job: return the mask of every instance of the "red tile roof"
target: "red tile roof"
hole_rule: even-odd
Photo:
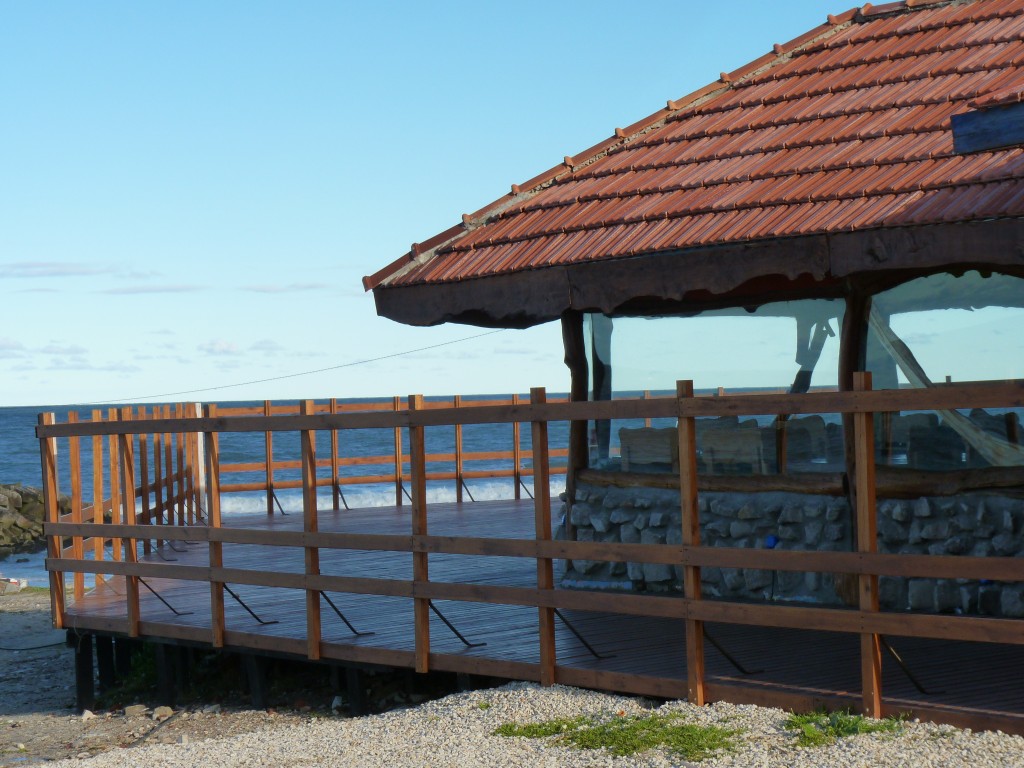
[[[412,250],[405,256],[364,281],[366,288],[433,284],[709,245],[868,229],[1024,215],[1024,149],[1017,147],[964,155],[953,154],[951,114],[1024,100],[1024,0],[984,0],[932,3],[908,1],[850,10],[690,95],[531,180],[512,187],[511,193]]]

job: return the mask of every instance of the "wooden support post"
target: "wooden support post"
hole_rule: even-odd
[[[413,537],[427,535],[428,529],[426,496],[425,427],[410,423],[409,430],[411,489],[412,507],[412,533]],[[415,642],[415,668],[418,673],[425,673],[429,671],[430,637],[430,598],[416,597],[414,602]],[[415,595],[421,585],[429,581],[428,560],[428,553],[421,551],[413,552],[413,586]],[[423,408],[423,395],[411,395],[408,400],[410,417]]]
[[[194,519],[200,506],[197,468],[199,459],[199,442],[198,433],[189,432],[184,435],[186,457],[185,462],[185,487],[189,508],[193,510],[192,515]],[[186,404],[184,409],[186,418],[195,418],[199,416],[198,409],[195,403]]]
[[[105,521],[104,514],[104,475],[103,468],[104,464],[103,451],[104,440],[102,436],[96,434],[92,439],[92,478],[93,494],[92,507],[93,513],[92,522],[101,526]],[[97,563],[105,559],[104,547],[106,542],[103,533],[93,537],[93,558]],[[97,409],[92,411],[91,418],[94,423],[102,420],[102,411]],[[96,573],[95,577],[97,585],[103,583],[103,577]]]
[[[129,434],[118,434],[118,453],[120,462],[121,494],[124,506],[122,514],[122,521],[129,526],[137,526],[135,491],[134,436]],[[139,579],[138,575],[127,575],[125,579],[126,589],[126,601],[129,635],[134,638],[139,636],[140,608]],[[138,542],[133,536],[122,540],[126,563],[138,564]],[[131,421],[131,409],[126,407],[120,412],[120,421],[125,422]]]
[[[162,438],[165,467],[165,487],[169,521],[173,524],[176,520],[178,526],[184,526],[185,522],[183,509],[178,502],[175,494],[174,479],[172,433],[163,433]],[[166,405],[163,409],[163,418],[171,418],[171,407]]]
[[[681,407],[678,423],[680,490],[682,526],[682,545],[689,547],[700,547],[700,539],[696,453],[696,436],[695,419],[691,416],[683,416]],[[689,619],[685,621],[688,701],[702,707],[706,702],[703,622]],[[687,565],[684,569],[684,597],[689,603],[701,600],[701,572],[699,566]],[[684,400],[694,397],[692,381],[678,381],[677,386],[677,398],[681,406]]]
[[[306,533],[313,534],[318,533],[316,451],[316,433],[312,430],[302,430],[301,435],[301,463],[303,498],[303,529]],[[321,656],[321,605],[320,592],[316,589],[306,589],[307,656],[311,660],[319,660]],[[320,575],[320,560],[318,546],[306,546],[304,550],[305,554],[305,572],[307,577],[315,577]],[[314,415],[314,402],[310,400],[303,400],[299,411],[303,415]]]
[[[522,473],[521,438],[521,424],[517,421],[513,421],[512,425],[513,433],[513,445],[512,450],[513,464],[514,498],[517,500],[521,499]],[[520,404],[520,398],[518,394],[512,394],[512,405],[514,407]]]
[[[346,667],[346,689],[350,716],[360,716],[368,714],[364,677],[363,673],[360,669],[353,667]]]
[[[549,452],[548,425],[545,420],[533,419],[531,426],[532,457],[534,480],[535,537],[538,542],[551,540],[550,460]],[[554,609],[550,607],[539,607],[539,631],[541,684],[546,686],[553,685],[555,681],[556,651],[555,644]],[[537,587],[539,591],[550,593],[554,588],[553,559],[538,557],[536,562],[537,570]],[[538,405],[546,403],[546,391],[543,387],[531,388],[531,404]]]
[[[45,522],[58,523],[60,514],[58,501],[57,450],[55,438],[40,438],[40,448]],[[65,627],[66,598],[63,572],[50,569],[49,573],[51,612],[54,627],[60,629]],[[47,557],[57,562],[61,556],[62,544],[59,536],[46,535]],[[45,426],[54,424],[55,419],[53,413],[43,413],[38,416],[38,423]]]
[[[160,525],[165,525],[165,515],[163,479],[162,452],[162,434],[153,433],[152,447],[153,473],[153,507],[155,514],[155,524]],[[163,547],[164,540],[158,538],[155,542],[157,548]],[[158,407],[154,407],[153,418],[159,418],[160,412]],[[173,524],[173,519],[166,521]]]
[[[401,427],[394,427],[395,489],[396,506],[402,506],[404,502],[403,493],[403,455],[402,432]],[[394,395],[392,404],[393,410],[397,413],[401,408],[401,398]]]
[[[167,706],[174,707],[177,693],[176,687],[177,669],[177,649],[164,643],[154,643],[155,662],[157,675],[157,693],[160,703]]]
[[[872,553],[877,552],[877,534],[874,441],[873,433],[874,421],[872,413],[855,413],[854,418],[855,466],[857,545],[857,552]],[[876,718],[882,717],[881,694],[881,682],[882,666],[880,635],[865,632],[861,637],[862,710],[864,714]],[[860,610],[864,612],[879,612],[878,576],[874,574],[860,574],[859,579],[859,596]],[[871,372],[856,372],[853,379],[854,391],[869,391],[872,387]]]
[[[127,679],[132,673],[133,658],[138,648],[139,641],[130,639],[123,637],[118,637],[114,642],[114,659],[116,674],[122,680]]]
[[[584,402],[588,400],[588,390],[589,368],[587,360],[584,334],[583,315],[579,312],[566,312],[561,318],[564,353],[564,361],[570,372],[571,378],[570,402]],[[588,420],[575,420],[570,423],[567,469],[566,476],[566,496],[565,535],[568,540],[575,540],[576,536],[571,520],[572,507],[575,501],[575,492],[578,472],[588,467],[589,459]]]
[[[454,446],[455,460],[455,469],[456,499],[457,503],[463,503],[463,465],[462,424],[455,424],[455,442]],[[457,408],[461,407],[461,395],[455,395],[453,399],[453,407]]]
[[[77,436],[69,437],[69,465],[71,489],[71,518],[73,523],[78,524],[83,523],[82,474],[80,440]],[[84,574],[76,572],[73,576],[73,595],[76,602],[84,596]],[[72,538],[72,555],[74,559],[81,560],[84,556],[84,544],[83,537],[79,535]],[[68,415],[68,423],[76,423],[80,419],[76,412],[70,411]]]
[[[268,660],[264,657],[249,653],[242,654],[243,664],[246,673],[251,701],[254,708],[265,709],[269,705],[268,688]]]
[[[96,653],[96,662],[100,692],[102,693],[114,687],[116,680],[114,657],[114,647],[113,638],[108,635],[97,635],[95,639]]]
[[[330,434],[331,472],[332,488],[333,510],[340,510],[341,504],[339,461],[339,442],[337,429],[331,429]],[[336,398],[331,398],[329,405],[330,414],[334,415],[339,412],[338,402]]]
[[[268,428],[265,433],[266,493],[266,509],[268,517],[274,515],[274,494],[273,490],[274,476],[273,453],[273,434]],[[264,402],[264,416],[269,418],[272,414],[272,403],[269,399]]]
[[[208,524],[210,528],[221,528],[220,499],[219,433],[211,430],[204,433],[205,451],[207,466],[207,502]],[[212,646],[219,648],[224,647],[225,617],[224,594],[224,582],[211,579],[211,614]],[[221,542],[210,540],[209,545],[209,564],[211,568],[223,568],[223,546]],[[207,419],[213,419],[216,415],[216,405],[210,404],[204,407],[204,414]]]
[[[196,524],[195,510],[189,502],[186,472],[186,465],[184,445],[184,433],[180,432],[174,434],[174,443],[177,474],[177,492],[176,496],[182,512],[186,517],[188,524],[192,525]],[[175,418],[184,418],[182,403],[174,406]]]
[[[95,709],[95,690],[92,647],[93,647],[93,637],[89,634],[73,634],[69,632],[69,642],[74,645],[75,655],[76,708],[80,711]]]

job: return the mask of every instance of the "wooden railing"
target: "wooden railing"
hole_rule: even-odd
[[[408,409],[385,412],[326,412],[307,400],[296,415],[224,415],[211,408],[206,416],[59,424],[44,415],[39,428],[44,472],[55,620],[59,627],[65,620],[64,572],[124,575],[127,585],[127,621],[115,626],[133,637],[145,634],[175,638],[188,631],[218,647],[225,645],[224,586],[228,583],[304,591],[307,633],[302,652],[318,660],[326,649],[320,626],[320,593],[327,591],[409,598],[415,602],[414,620],[408,629],[415,642],[412,660],[394,649],[330,645],[332,657],[384,664],[407,664],[426,672],[440,656],[431,650],[428,607],[434,599],[535,607],[538,613],[539,664],[514,663],[484,657],[444,656],[445,669],[673,696],[674,682],[631,674],[559,665],[554,640],[553,611],[564,609],[672,618],[685,623],[687,694],[696,703],[730,696],[726,685],[709,682],[704,670],[703,623],[710,622],[848,633],[860,637],[861,701],[863,712],[876,717],[887,713],[881,686],[881,635],[1024,645],[1021,621],[1001,618],[880,611],[877,580],[883,576],[1024,582],[1024,558],[882,554],[877,552],[873,413],[893,411],[1024,406],[1024,381],[962,384],[919,390],[871,391],[869,375],[858,374],[854,392],[694,398],[691,382],[680,382],[676,398],[578,403],[547,403],[543,389],[533,390],[530,402],[472,407],[427,408],[420,397],[410,398]],[[774,414],[841,413],[852,417],[856,450],[854,467],[856,550],[847,552],[711,547],[701,546],[695,419],[701,416]],[[547,425],[553,421],[662,418],[678,418],[681,544],[667,545],[552,540]],[[87,522],[78,514],[63,522],[56,511],[56,440],[115,435],[121,457],[130,456],[133,434],[202,434],[206,463],[207,526],[181,525],[182,515],[147,525],[129,514],[114,524]],[[432,536],[428,523],[425,431],[439,426],[528,422],[532,431],[535,537],[527,539]],[[401,535],[322,532],[318,531],[316,433],[323,430],[409,429],[410,533]],[[275,432],[298,431],[302,442],[303,531],[232,529],[220,512],[220,435],[227,432]],[[710,567],[852,574],[859,583],[859,604],[853,608],[728,602],[701,596],[701,569]],[[588,592],[557,588],[552,567],[557,558],[668,564],[684,569],[682,597]],[[140,621],[138,583],[141,577],[209,582],[213,594],[209,630]],[[526,558],[536,563],[537,579],[533,587],[431,581],[429,563],[433,554]],[[340,576],[320,573],[321,550],[382,550],[410,554],[414,564],[411,579]],[[304,549],[305,563],[302,573],[224,567],[223,547],[234,543]],[[140,543],[162,539],[204,541],[209,547],[209,567],[138,561]],[[60,541],[92,536],[118,540],[126,555],[118,562],[88,560],[78,545],[63,550]],[[294,653],[294,643],[276,637],[266,643]],[[248,642],[251,636],[232,632],[234,642]]]

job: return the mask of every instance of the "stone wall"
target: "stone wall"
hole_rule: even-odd
[[[1024,500],[972,493],[954,498],[923,498],[912,501],[880,500],[878,504],[878,548],[886,553],[1024,556]],[[852,512],[845,498],[779,492],[751,493],[702,493],[698,500],[703,545],[824,551],[852,550]],[[619,488],[580,483],[570,516],[580,541],[656,544],[681,544],[680,498],[677,491],[645,488]],[[1024,617],[1024,584],[996,584],[975,580],[881,578],[880,599],[885,608]],[[754,569],[723,569],[702,568],[703,595],[731,599],[791,601],[841,605],[833,574],[776,572]],[[669,565],[568,560],[561,582],[565,587],[596,588],[663,594],[681,592],[681,568]]]

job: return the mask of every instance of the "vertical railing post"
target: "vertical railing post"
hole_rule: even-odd
[[[395,490],[396,506],[402,506],[404,501],[403,496],[403,467],[404,463],[403,458],[402,432],[401,427],[394,427]],[[392,403],[393,411],[397,413],[401,410],[401,400],[400,396],[394,396]]]
[[[164,500],[162,456],[162,434],[153,432],[152,449],[153,471],[153,508],[155,512],[155,523],[162,526],[165,520],[164,515]],[[153,413],[153,419],[159,418],[161,412],[158,406],[154,406]],[[156,539],[155,543],[157,548],[163,547],[163,539]]]
[[[94,435],[92,439],[92,454],[93,518],[92,522],[99,526],[103,525],[105,521],[104,489],[104,474],[103,470],[104,462],[103,451],[104,441],[102,435]],[[105,536],[102,532],[93,536],[93,555],[96,562],[104,561],[105,557]],[[92,423],[102,421],[102,411],[94,409],[91,414]],[[94,576],[97,585],[103,582],[103,576],[97,572]],[[97,530],[102,531],[102,527]]]
[[[189,490],[187,480],[185,452],[185,435],[183,431],[174,434],[175,456],[177,467],[177,492],[178,503],[185,512],[189,525],[194,525],[196,521],[195,511],[188,494]],[[174,406],[175,417],[180,419],[185,417],[183,404],[179,403]]]
[[[463,503],[463,467],[462,424],[455,424],[455,472],[456,494],[456,503]],[[453,400],[453,407],[457,408],[461,407],[461,395],[454,395]]]
[[[650,417],[645,417],[644,422],[644,426],[648,428],[652,427],[652,421]],[[643,390],[643,400],[650,400],[651,396],[650,390]]]
[[[264,442],[265,446],[266,482],[266,510],[268,515],[274,515],[274,492],[273,488],[274,480],[273,451],[273,433],[268,428],[265,432],[265,438]],[[272,414],[272,404],[269,399],[264,402],[264,416],[269,418]]]
[[[549,453],[548,424],[545,419],[534,417],[531,426],[531,438],[534,485],[535,532],[537,542],[551,541],[550,458]],[[556,660],[554,617],[554,608],[549,606],[538,606],[539,616],[539,640],[541,684],[547,686],[554,684]],[[536,561],[537,571],[537,587],[543,597],[550,597],[554,587],[552,558],[538,556]],[[546,391],[543,387],[531,388],[531,404],[536,406],[546,403]]]
[[[693,397],[693,381],[677,381],[678,427],[681,517],[682,529],[682,544],[686,547],[700,547],[700,534],[697,477],[695,420],[692,414],[684,414],[683,407],[685,402]],[[688,618],[685,622],[685,630],[688,701],[702,707],[706,702],[703,621]],[[701,600],[701,567],[694,565],[683,565],[683,587],[685,600],[692,605]]]
[[[72,436],[69,440],[69,465],[71,489],[71,518],[73,523],[80,524],[84,521],[82,515],[83,510],[80,437]],[[75,572],[73,576],[73,594],[76,602],[84,596],[84,573]],[[72,543],[73,559],[82,560],[84,556],[84,545],[83,538],[80,534],[72,537]],[[71,411],[68,415],[68,423],[77,423],[79,419],[77,412]]]
[[[129,526],[137,525],[135,494],[134,436],[123,432],[118,434],[118,451],[120,462],[121,494],[123,504],[122,521]],[[138,637],[140,617],[139,578],[137,572],[125,576],[128,626],[130,637]],[[137,538],[130,536],[122,539],[126,562],[133,565],[138,563]],[[131,409],[126,407],[122,409],[119,415],[126,429],[131,421]]]
[[[195,517],[200,507],[198,482],[199,442],[198,433],[187,431],[184,435],[185,447],[185,485],[189,508],[194,510],[193,515]],[[189,403],[184,406],[184,417],[189,418],[198,417],[198,409],[195,403]]]
[[[143,432],[138,434],[139,449],[140,496],[142,509],[142,518],[143,524],[148,525],[152,524],[152,511],[150,499],[151,488],[149,478],[149,437],[147,433]],[[145,554],[151,554],[151,540],[147,537],[143,542],[143,550]],[[146,407],[139,407],[137,416],[140,421],[147,418]]]
[[[204,431],[204,444],[207,467],[207,505],[208,525],[211,530],[221,528],[220,490],[219,433],[213,430],[212,424],[207,424]],[[212,643],[214,647],[223,647],[225,630],[224,583],[216,579],[216,571],[223,569],[223,544],[211,537],[209,541],[209,565],[211,569],[211,619]],[[210,421],[216,416],[216,405],[210,403],[204,407],[204,417]]]
[[[111,521],[113,525],[123,524],[121,500],[120,465],[120,459],[119,442],[116,434],[110,434],[108,440],[108,473],[111,513]],[[111,537],[112,559],[120,562],[123,558],[123,540],[118,537]],[[109,421],[114,422],[118,420],[118,409],[108,409],[107,417]]]
[[[40,437],[40,449],[45,515],[44,519],[50,523],[59,522],[59,515],[57,465],[57,452],[56,439],[51,437]],[[63,572],[48,566],[50,587],[51,611],[55,628],[62,629],[65,625],[66,598]],[[47,555],[55,567],[62,554],[62,545],[60,536],[46,535]],[[52,413],[39,414],[38,422],[42,427],[54,424],[55,419]]]
[[[301,430],[301,463],[303,498],[303,529],[306,534],[316,534],[318,530],[317,495],[316,434],[314,430]],[[307,586],[306,594],[307,644],[307,657],[312,660],[320,660],[321,650],[321,634],[320,591]],[[306,542],[305,553],[305,573],[307,578],[320,576],[320,565],[319,548]],[[303,415],[312,415],[315,409],[313,400],[303,400],[299,411]]]
[[[857,552],[872,553],[877,552],[877,527],[874,449],[874,418],[871,412],[854,413],[855,490],[857,542]],[[861,646],[862,709],[865,715],[877,718],[882,717],[881,696],[881,637],[875,633],[861,633]],[[877,574],[859,574],[859,607],[862,612],[878,613],[879,609],[878,578]],[[872,389],[871,372],[855,372],[853,378],[854,391],[868,391]]]
[[[331,456],[330,460],[333,510],[340,510],[341,502],[339,460],[339,438],[337,428],[332,428],[330,432],[330,450]],[[329,410],[331,414],[336,415],[339,411],[338,403],[336,398],[330,398]]]
[[[162,435],[163,457],[165,464],[165,476],[164,480],[169,521],[173,524],[176,519],[178,526],[185,526],[184,510],[178,505],[174,490],[173,443],[172,433],[165,431]],[[172,415],[171,406],[164,406],[162,415],[166,419],[170,419]]]
[[[409,424],[410,466],[412,509],[411,516],[414,545],[413,560],[414,618],[415,648],[415,668],[418,673],[429,672],[430,636],[430,598],[419,596],[420,588],[429,581],[428,562],[428,553],[419,549],[415,544],[419,537],[427,535],[428,530],[426,498],[426,471],[425,428],[414,423],[416,414],[423,408],[423,395],[411,395],[408,400],[410,420]]]
[[[514,498],[518,501],[521,497],[522,473],[521,470],[522,465],[521,446],[521,424],[517,421],[513,421],[512,425],[513,433],[513,443],[512,452],[513,464]],[[519,405],[520,399],[518,394],[512,394],[512,406]]]

